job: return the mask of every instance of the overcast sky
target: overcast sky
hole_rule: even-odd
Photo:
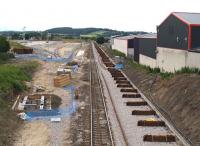
[[[197,0],[0,0],[1,4],[0,11],[0,30],[22,30],[23,26],[26,26],[26,30],[44,30],[55,27],[76,27],[74,28],[95,27],[108,28],[127,31],[141,31],[156,32],[156,25],[159,25],[170,13],[174,11],[179,12],[200,12],[200,2]]]

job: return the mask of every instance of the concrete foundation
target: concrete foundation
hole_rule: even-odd
[[[157,66],[156,59],[154,59],[150,57],[140,54],[140,58],[139,63],[143,65],[148,66],[152,68],[156,68]]]
[[[181,68],[185,67],[194,68],[199,68],[200,70],[200,53],[194,52],[189,52],[186,50],[173,49],[160,47],[157,47],[158,52],[157,55],[157,65],[162,71],[169,72],[174,72],[181,69]]]

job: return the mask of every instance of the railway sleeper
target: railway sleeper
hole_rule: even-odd
[[[105,56],[100,56],[103,58],[101,59],[109,60],[109,57]],[[105,54],[104,53],[104,55],[105,55]]]
[[[122,82],[118,82],[115,84],[120,85],[132,85],[129,81],[127,82],[126,80]]]
[[[111,76],[114,78],[117,77],[124,77],[124,75],[116,74]]]
[[[140,126],[147,126],[160,127],[165,127],[166,126],[164,121],[149,121],[145,120],[141,120],[139,121],[138,121],[137,125]]]
[[[113,64],[109,61],[103,61],[104,64]]]
[[[108,68],[109,71],[112,70],[110,71],[114,70],[118,70],[115,68]]]
[[[122,72],[120,71],[110,71],[111,74],[122,74]]]
[[[145,106],[149,104],[145,101],[130,101],[125,103],[127,104],[125,105],[130,106]]]
[[[144,135],[143,137],[143,141],[152,142],[176,142],[176,139],[174,135]]]
[[[108,71],[111,72],[121,72],[121,71],[115,68],[109,68]]]
[[[111,76],[114,77],[124,77],[124,75],[120,73],[113,73],[115,74],[111,73]]]
[[[142,96],[138,93],[133,93],[135,94],[124,94],[123,93],[122,98],[140,98]]]
[[[105,64],[106,62],[111,63],[111,61],[109,60],[102,59],[102,60]]]
[[[132,115],[156,115],[156,112],[153,110],[133,110],[132,113]]]
[[[125,89],[121,89],[120,92],[132,92],[136,93],[137,91],[137,89],[131,88],[127,88]]]
[[[117,80],[116,83],[119,84],[132,84],[127,80]]]
[[[128,80],[124,77],[114,77],[114,80],[119,81],[126,81]]]
[[[105,64],[106,67],[115,67],[115,65],[111,64]]]
[[[119,74],[123,74],[119,71],[109,71],[111,75]]]
[[[129,84],[120,84],[118,85],[117,86],[117,87],[122,88],[132,88],[133,86]]]

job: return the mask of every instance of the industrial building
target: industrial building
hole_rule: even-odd
[[[134,49],[136,53],[134,54],[138,55],[133,58],[135,59],[138,59],[138,62],[143,65],[150,66],[151,68],[155,68],[157,63],[156,62],[156,47],[157,35],[155,34],[144,34],[146,35],[141,35],[135,38],[135,42],[136,46]],[[137,53],[138,51],[138,54]]]
[[[131,51],[133,50],[129,48],[133,48],[134,43],[134,39],[135,35],[131,35],[129,36],[117,37],[113,39],[113,43],[112,48],[113,49],[117,50],[123,53],[127,56],[128,54],[129,49]],[[130,52],[129,54],[131,54]]]
[[[129,42],[129,45],[127,53],[128,53],[127,55],[128,57],[133,59],[134,61],[139,63],[142,64],[153,67],[153,69],[156,65],[156,34],[144,34],[142,35],[135,35],[133,39]]]
[[[198,52],[200,48],[200,13],[196,13],[176,12],[172,12],[157,28],[157,65],[162,71],[173,72],[179,70],[184,67],[196,68],[200,68],[200,53],[198,53]]]

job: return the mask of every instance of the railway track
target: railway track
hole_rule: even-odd
[[[144,106],[149,108],[151,110],[133,110],[131,114],[134,116],[151,116],[162,117],[158,119],[160,120],[147,121],[149,120],[139,120],[137,123],[138,128],[141,127],[156,127],[158,128],[167,127],[171,130],[172,128],[172,133],[170,134],[154,134],[152,133],[143,135],[143,143],[148,142],[152,143],[155,142],[159,143],[159,142],[163,144],[164,143],[168,144],[171,143],[176,143],[176,141],[181,140],[184,144],[185,145],[190,145],[176,130],[175,131],[168,122],[168,121],[164,119],[160,113],[151,102],[144,97],[144,96],[131,82],[121,70],[115,69],[115,65],[113,62],[104,51],[95,44],[95,47],[100,57],[100,60],[105,67],[104,68],[108,70],[116,84],[116,87],[120,89],[120,91],[122,94],[122,98],[128,99],[132,98],[133,99],[138,99],[141,101],[136,101],[126,102],[126,106],[133,107],[142,107]],[[126,141],[127,140],[125,132],[124,133],[124,137]],[[128,141],[126,145],[129,145]],[[121,128],[122,132],[123,128]]]
[[[90,92],[91,118],[90,125],[91,123],[91,146],[113,146],[114,144],[111,130],[110,125],[107,114],[107,110],[104,98],[104,96],[100,80],[99,75],[92,51],[92,49],[91,48],[90,57]]]

